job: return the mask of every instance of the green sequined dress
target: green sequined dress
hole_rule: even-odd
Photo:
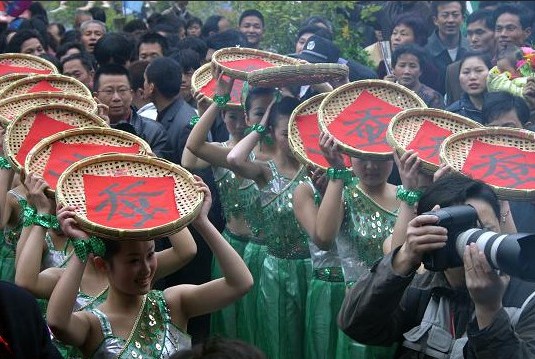
[[[312,276],[312,268],[308,244],[309,240],[308,235],[300,226],[294,215],[292,200],[294,189],[301,183],[308,181],[305,168],[301,167],[296,175],[291,179],[286,178],[279,173],[273,161],[268,162],[272,172],[272,179],[261,191],[261,200],[263,211],[263,231],[265,235],[268,253],[264,262],[259,284],[259,301],[257,329],[260,333],[260,342],[256,344],[263,350],[268,358],[275,359],[287,359],[305,358],[305,321],[306,297],[309,283]]]
[[[7,226],[0,235],[0,280],[8,281],[13,283],[15,276],[15,263],[16,249],[19,238],[23,228],[23,221],[22,216],[14,227],[7,228]],[[25,198],[15,190],[11,190],[7,193],[14,196],[18,201],[20,208],[24,208],[27,202]]]
[[[358,187],[359,180],[356,176],[351,183],[344,187],[343,195],[344,201],[344,217],[339,235],[336,239],[336,242],[346,284],[350,286],[369,270],[375,262],[383,256],[382,246],[384,241],[393,231],[397,217],[397,213],[385,209],[376,203]],[[368,359],[391,359],[395,353],[396,345],[391,347],[377,347],[363,345],[352,340],[340,331],[341,336],[336,358],[341,359],[357,358]]]

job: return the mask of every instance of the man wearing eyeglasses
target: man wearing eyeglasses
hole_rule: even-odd
[[[428,43],[425,47],[431,56],[431,60],[437,68],[440,77],[436,90],[445,95],[445,75],[447,66],[453,62],[461,59],[468,48],[467,40],[462,36],[460,30],[464,20],[464,16],[466,9],[466,1],[431,1],[431,11],[436,29],[428,39]]]
[[[527,40],[531,33],[532,19],[532,14],[530,10],[519,4],[503,4],[495,10],[494,15],[496,20],[495,25],[495,39],[497,43],[498,50],[504,50],[508,45],[523,46],[527,45]]]
[[[108,106],[108,115],[111,127],[116,128],[130,132],[145,140],[150,146],[154,154],[159,157],[170,159],[172,152],[168,149],[166,132],[163,126],[155,121],[140,116],[132,109],[133,93],[131,83],[130,75],[127,69],[120,65],[114,64],[108,64],[100,67],[97,71],[94,78],[94,95],[100,102]]]

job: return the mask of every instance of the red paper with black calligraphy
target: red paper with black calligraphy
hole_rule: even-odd
[[[48,161],[45,167],[43,176],[52,189],[56,188],[57,181],[59,177],[71,164],[88,157],[108,153],[129,153],[134,154],[139,153],[139,145],[135,144],[131,146],[115,146],[105,145],[85,144],[81,143],[77,144],[69,144],[58,142],[52,144]]]
[[[50,74],[52,71],[49,69],[37,69],[29,67],[20,66],[16,66],[9,64],[4,63],[0,64],[0,76],[13,73],[23,73],[44,74]]]
[[[310,114],[308,115],[300,115],[295,117],[295,122],[305,149],[305,153],[309,160],[323,167],[330,167],[330,165],[323,155],[319,143],[319,136],[320,130],[318,124],[318,118],[317,114]],[[349,157],[345,156],[344,157],[346,168],[351,166]]]
[[[47,92],[62,92],[62,90],[55,87],[47,81],[43,80],[37,83],[31,88],[28,91],[28,93]]]
[[[248,73],[257,70],[273,67],[275,67],[275,65],[269,62],[263,60],[259,58],[248,58],[250,59],[245,59],[230,61],[221,62],[221,66],[222,65],[229,68],[234,70],[243,71]]]
[[[431,163],[438,165],[440,164],[439,152],[441,143],[449,136],[453,133],[452,132],[429,121],[424,120],[416,135],[407,147],[407,150],[415,150],[420,158]]]
[[[392,152],[392,147],[386,142],[386,133],[389,123],[393,116],[403,109],[390,104],[374,96],[367,91],[363,91],[356,99],[356,100],[343,110],[328,126],[328,130],[336,139],[349,146],[366,152],[383,153],[388,153]]]
[[[142,229],[160,226],[180,218],[180,214],[176,206],[174,192],[175,181],[173,177],[104,176],[84,175],[83,179],[87,210],[87,218],[94,223],[113,228],[128,229]]]
[[[238,105],[242,104],[241,103],[241,94],[244,82],[241,80],[235,79],[230,95],[231,96],[230,103]],[[211,79],[206,85],[201,88],[201,93],[202,93],[209,98],[213,98],[217,84],[215,79]],[[227,76],[223,76],[224,79],[228,81],[229,78]]]
[[[517,189],[535,189],[535,152],[522,151],[513,147],[490,144],[475,140],[461,171],[475,179],[479,179],[487,183],[496,186]]]
[[[33,148],[33,146],[41,140],[47,137],[62,131],[75,128],[75,127],[63,122],[54,119],[43,113],[38,113],[35,118],[31,128],[23,142],[16,156],[17,161],[22,165],[24,165],[27,153]]]

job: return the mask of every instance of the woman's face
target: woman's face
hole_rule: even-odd
[[[465,60],[462,65],[460,69],[459,79],[462,90],[467,94],[472,96],[476,95],[480,95],[484,93],[488,87],[486,82],[489,70],[487,66],[484,61],[480,58],[476,57],[470,57]]]
[[[393,165],[393,160],[366,160],[353,157],[351,159],[352,169],[355,174],[366,187],[376,187],[382,185],[386,182],[392,171]]]
[[[422,73],[418,57],[412,54],[406,53],[399,56],[396,64],[394,68],[394,74],[397,79],[398,83],[410,89],[414,89],[419,83],[419,79]]]
[[[196,37],[200,37],[201,35],[201,26],[197,23],[192,23],[187,29],[187,36]]]
[[[267,108],[273,99],[273,95],[268,94],[264,95],[256,96],[251,102],[251,106],[249,110],[246,114],[246,124],[249,126],[259,123],[263,117],[266,112]]]
[[[289,154],[287,155],[292,156],[292,153],[289,147],[288,138],[288,131],[289,115],[281,115],[280,113],[277,117],[277,122],[274,129],[272,130],[272,134],[274,138],[277,148],[284,153]]]
[[[295,53],[298,54],[300,54],[303,50],[305,45],[308,40],[313,34],[314,33],[305,33],[301,35],[296,43],[295,49]]]
[[[245,119],[245,115],[243,111],[239,110],[226,110],[224,114],[224,120],[227,130],[232,138],[239,139],[244,138],[244,132],[246,128]]]
[[[108,277],[110,284],[123,293],[133,295],[143,295],[150,291],[156,270],[157,264],[154,241],[130,241],[121,243],[119,252],[112,257],[111,262],[108,266]]]
[[[36,38],[30,38],[22,43],[20,48],[20,52],[23,54],[28,54],[36,56],[39,56],[46,53],[40,41]]]
[[[415,38],[414,34],[413,29],[403,24],[398,24],[393,30],[391,36],[391,40],[390,38],[392,50],[394,50],[401,45],[407,44],[411,44],[415,42]]]

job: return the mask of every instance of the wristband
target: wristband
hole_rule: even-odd
[[[405,189],[402,185],[397,187],[396,197],[402,201],[406,202],[409,206],[412,206],[419,201],[422,195],[422,191],[418,190],[409,190]]]
[[[22,211],[23,227],[27,227],[33,224],[33,219],[37,213],[36,209],[30,205],[24,200],[22,202],[21,200],[22,209],[21,207]]]
[[[273,140],[269,135],[266,127],[260,124],[254,124],[246,129],[245,131],[245,135],[247,135],[251,133],[252,132],[257,132],[261,137],[261,141],[265,142],[266,144],[271,145],[273,144]]]
[[[28,210],[28,215],[25,214],[25,218],[23,224],[26,227],[33,225],[38,225],[48,229],[59,230],[60,226],[58,221],[55,215],[49,214],[40,214],[35,212],[31,213],[30,211],[35,211],[35,209],[32,208]]]
[[[220,95],[216,94],[213,96],[213,100],[216,104],[218,108],[224,108],[226,105],[229,100],[230,102],[230,94]]]
[[[342,179],[344,184],[345,185],[349,184],[352,180],[353,179],[353,175],[352,171],[345,168],[343,169],[339,169],[331,167],[329,169],[328,167],[326,174],[329,179],[332,180]]]
[[[11,169],[12,167],[8,160],[4,157],[0,156],[0,169]]]
[[[93,254],[99,256],[104,256],[106,251],[105,245],[103,241],[99,238],[91,235],[88,239],[84,239],[72,238],[70,240],[74,249],[75,255],[85,264],[90,254]]]
[[[192,128],[193,127],[199,122],[200,118],[199,116],[195,115],[191,117],[189,124]]]

